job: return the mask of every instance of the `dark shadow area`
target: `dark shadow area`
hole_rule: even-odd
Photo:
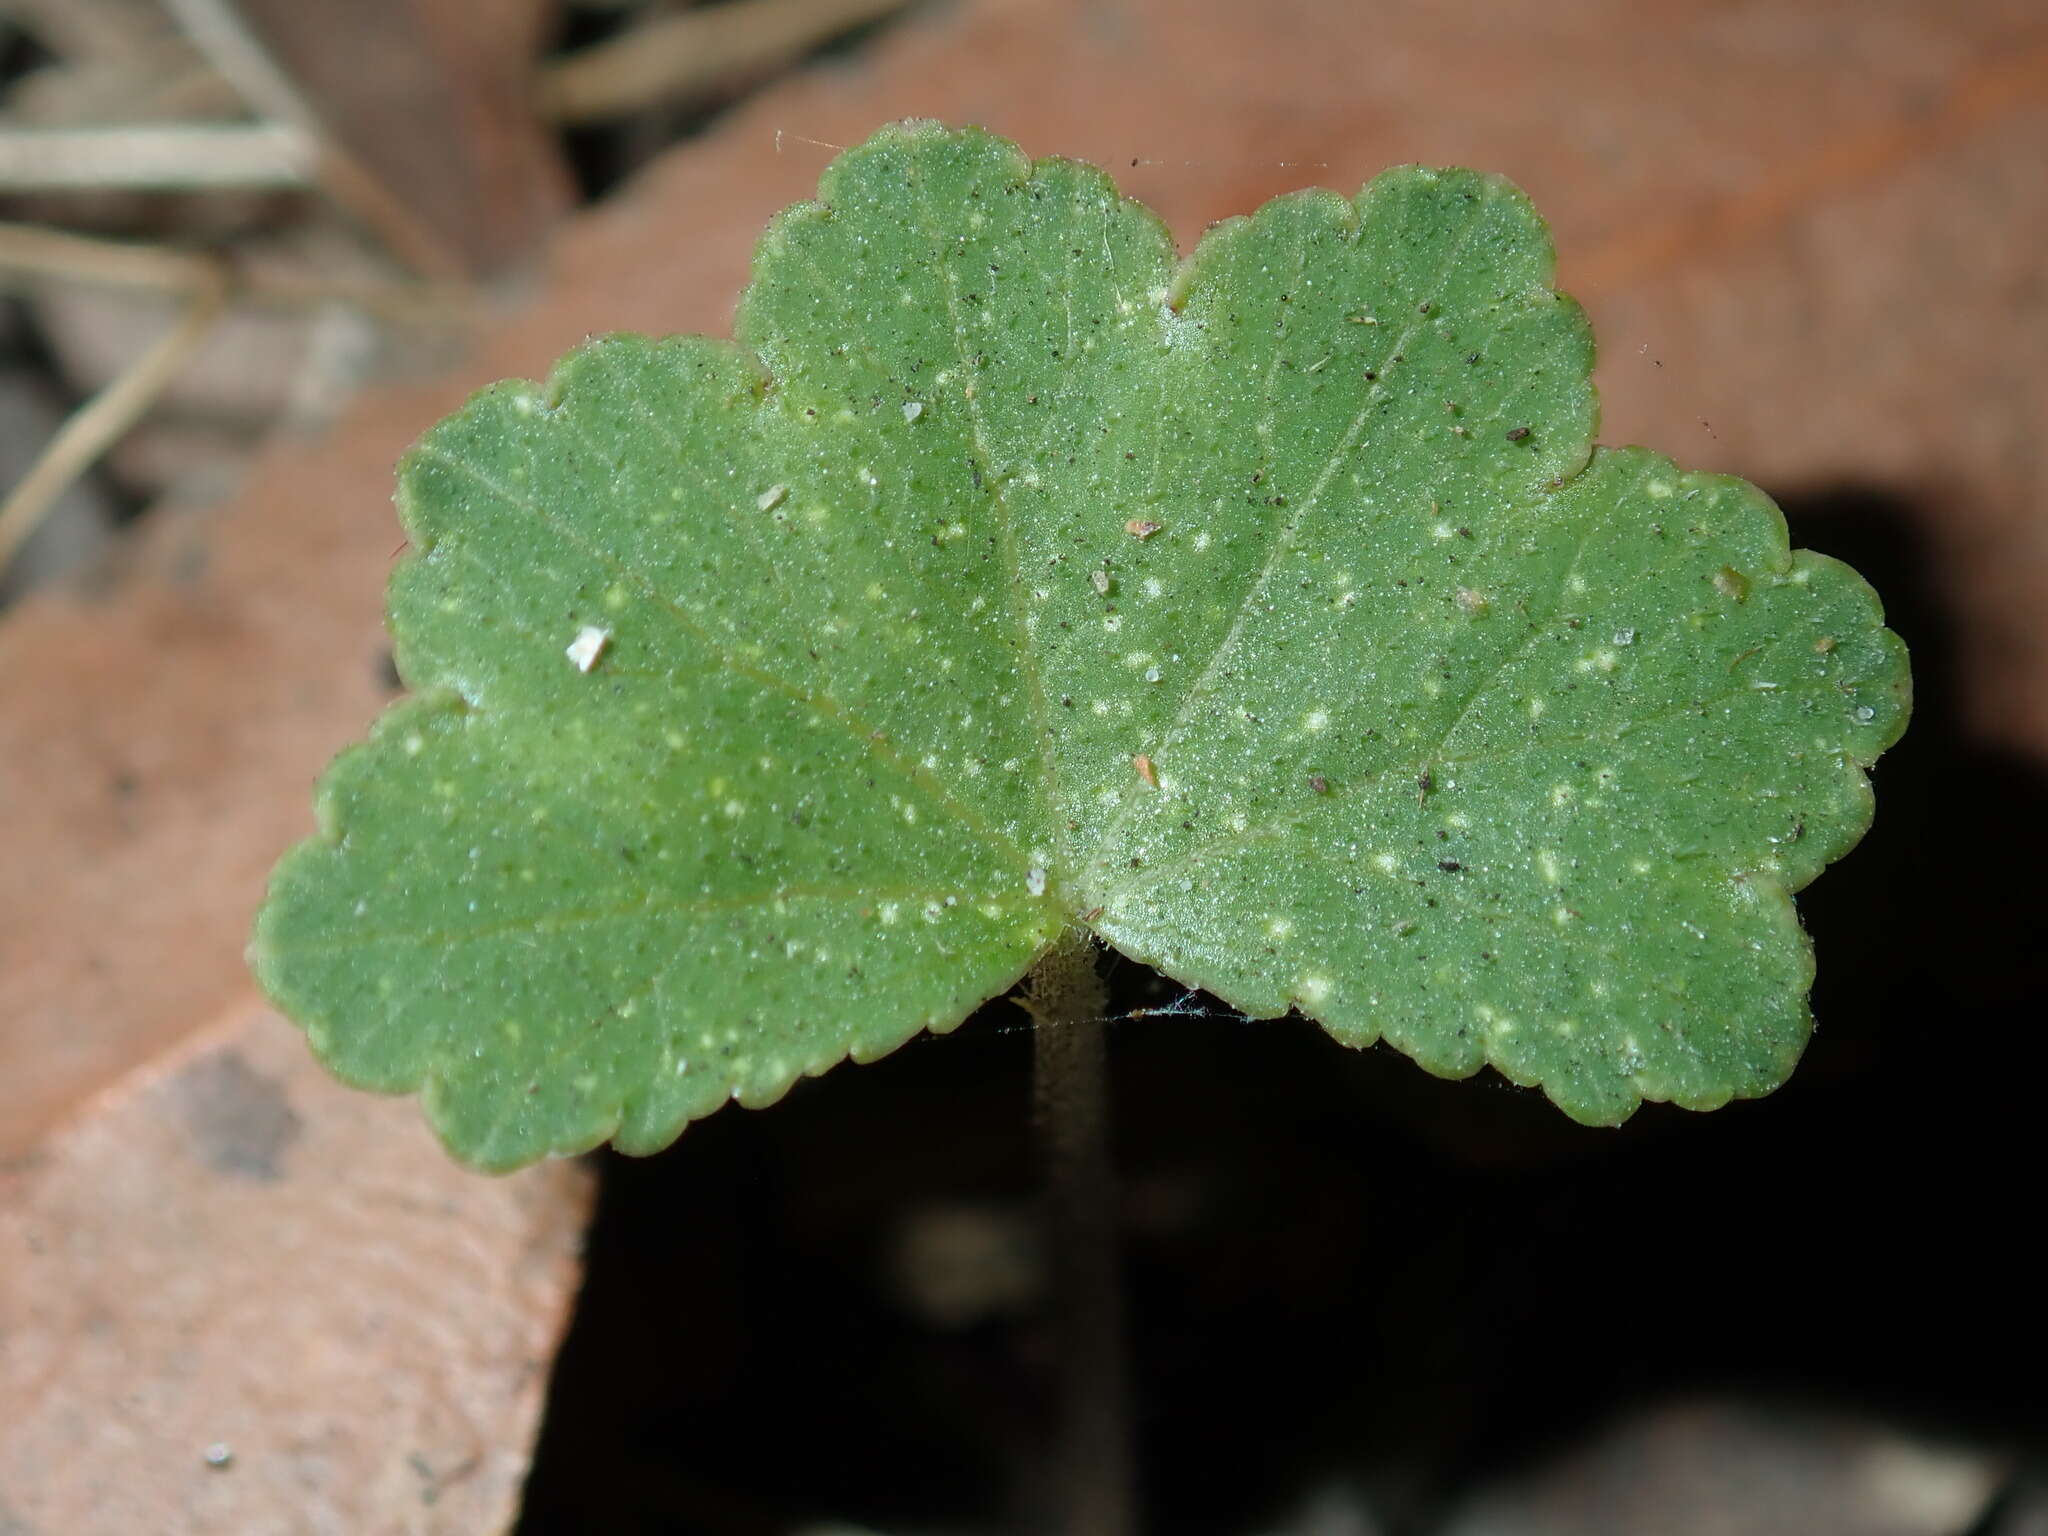
[[[844,26],[820,42],[751,69],[741,69],[668,102],[658,102],[611,119],[570,125],[561,130],[562,145],[582,201],[595,202],[612,193],[669,146],[710,131],[734,108],[745,103],[766,84],[804,67],[864,67],[867,46],[878,36],[931,10],[931,4],[910,3],[894,13]],[[566,7],[555,40],[557,51],[569,53],[617,39],[637,24],[627,8]],[[710,0],[704,10],[733,0]]]
[[[2035,881],[2048,860],[2048,777],[2040,766],[1970,741],[1953,713],[1955,654],[1918,529],[1939,511],[1853,488],[1792,502],[1794,541],[1845,558],[1873,581],[1916,659],[1915,725],[1876,772],[1880,818],[1863,845],[1800,899],[1820,956],[1815,1042],[1788,1088],[1707,1117],[1652,1105],[1618,1133],[1583,1130],[1499,1079],[1439,1083],[1389,1051],[1347,1051],[1299,1020],[1253,1026],[1212,1008],[1138,1012],[1112,1031],[1135,1351],[1152,1532],[1197,1536],[1254,1531],[1334,1474],[1368,1485],[1401,1531],[1426,1532],[1448,1496],[1526,1464],[1638,1404],[1678,1392],[1714,1391],[1862,1410],[2024,1451],[2048,1432],[2038,1263],[2025,1258],[2037,1218],[2048,986]],[[957,1033],[806,1085],[770,1113],[718,1115],[644,1163],[608,1156],[587,1285],[557,1372],[521,1532],[768,1533],[828,1517],[890,1530],[987,1526],[1017,1507],[1043,1427],[1045,1341],[1031,1306],[985,1254],[981,1312],[941,1325],[900,1277],[899,1237],[935,1212],[975,1210],[997,1231],[1029,1216],[1028,1038],[1015,1008],[995,1003]],[[1116,967],[1120,1010],[1161,1009],[1180,995],[1147,970]]]

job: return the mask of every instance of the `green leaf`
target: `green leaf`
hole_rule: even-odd
[[[847,1056],[867,1061],[1007,990],[1070,923],[1258,1017],[1298,1009],[1350,1044],[1387,1040],[1439,1075],[1493,1066],[1588,1123],[1619,1122],[1645,1097],[1706,1109],[1782,1082],[1806,1039],[1811,960],[1789,896],[1856,841],[1872,815],[1865,770],[1905,725],[1906,662],[1869,589],[1843,565],[1788,548],[1782,518],[1761,492],[1636,450],[1593,450],[1592,341],[1579,308],[1555,293],[1545,228],[1515,188],[1468,171],[1391,170],[1352,200],[1309,191],[1213,230],[1181,265],[1160,222],[1086,165],[1029,160],[993,135],[906,123],[845,154],[765,235],[734,344],[614,336],[583,347],[545,384],[500,384],[430,431],[401,467],[399,508],[413,545],[389,596],[400,668],[416,692],[332,768],[319,793],[321,832],[280,864],[251,952],[260,979],[341,1077],[376,1090],[414,1090],[456,1154],[489,1169],[601,1143],[650,1152],[729,1098],[759,1106]]]

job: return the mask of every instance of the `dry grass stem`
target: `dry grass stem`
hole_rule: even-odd
[[[138,357],[125,373],[80,407],[64,423],[23,479],[13,488],[0,508],[0,571],[4,569],[64,490],[141,417],[197,349],[224,308],[227,286],[217,276],[194,295],[175,325]]]
[[[839,34],[901,9],[906,0],[738,0],[726,5],[659,15],[609,40],[579,51],[544,67],[539,85],[540,111],[552,121],[581,123],[623,116],[640,109],[700,92],[730,79],[759,73],[797,56]]]
[[[0,192],[104,190],[192,190],[214,188],[274,188],[304,186],[314,180],[321,159],[318,145],[297,127],[283,124],[229,125],[179,124],[141,127],[48,128],[0,130]]]
[[[238,91],[254,110],[278,123],[289,125],[319,144],[312,176],[339,205],[369,228],[398,261],[422,277],[453,281],[466,276],[466,264],[439,236],[325,130],[319,115],[238,15],[229,0],[164,0],[164,4],[195,46]]]

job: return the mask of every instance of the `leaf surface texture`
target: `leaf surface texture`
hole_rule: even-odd
[[[1846,566],[1789,547],[1778,510],[1751,485],[1593,446],[1592,340],[1580,309],[1554,291],[1548,234],[1514,187],[1468,171],[1391,170],[1355,198],[1299,193],[1212,230],[1184,263],[1158,221],[1089,166],[1027,158],[991,134],[904,123],[846,154],[764,237],[734,343],[618,336],[587,344],[545,382],[495,385],[427,434],[400,469],[400,510],[413,545],[389,595],[400,668],[414,691],[327,775],[319,833],[279,866],[252,951],[258,975],[344,1079],[422,1096],[450,1149],[487,1169],[599,1144],[650,1152],[729,1098],[761,1105],[844,1058],[871,1059],[1007,990],[1069,923],[1257,1017],[1298,1009],[1350,1044],[1387,1040],[1440,1075],[1494,1066],[1585,1122],[1615,1123],[1647,1097],[1704,1109],[1777,1086],[1804,1046],[1812,961],[1790,897],[1869,825],[1868,766],[1905,726],[1906,662],[1869,589]]]

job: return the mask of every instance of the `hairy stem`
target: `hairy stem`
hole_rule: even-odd
[[[1106,989],[1096,969],[1097,944],[1092,935],[1072,930],[1033,968],[1023,1004],[1034,1017],[1034,1106],[1044,1199],[1043,1218],[1062,1380],[1052,1503],[1060,1536],[1129,1536],[1136,1524],[1125,1328],[1116,1239],[1116,1196],[1111,1165],[1105,1027]]]

